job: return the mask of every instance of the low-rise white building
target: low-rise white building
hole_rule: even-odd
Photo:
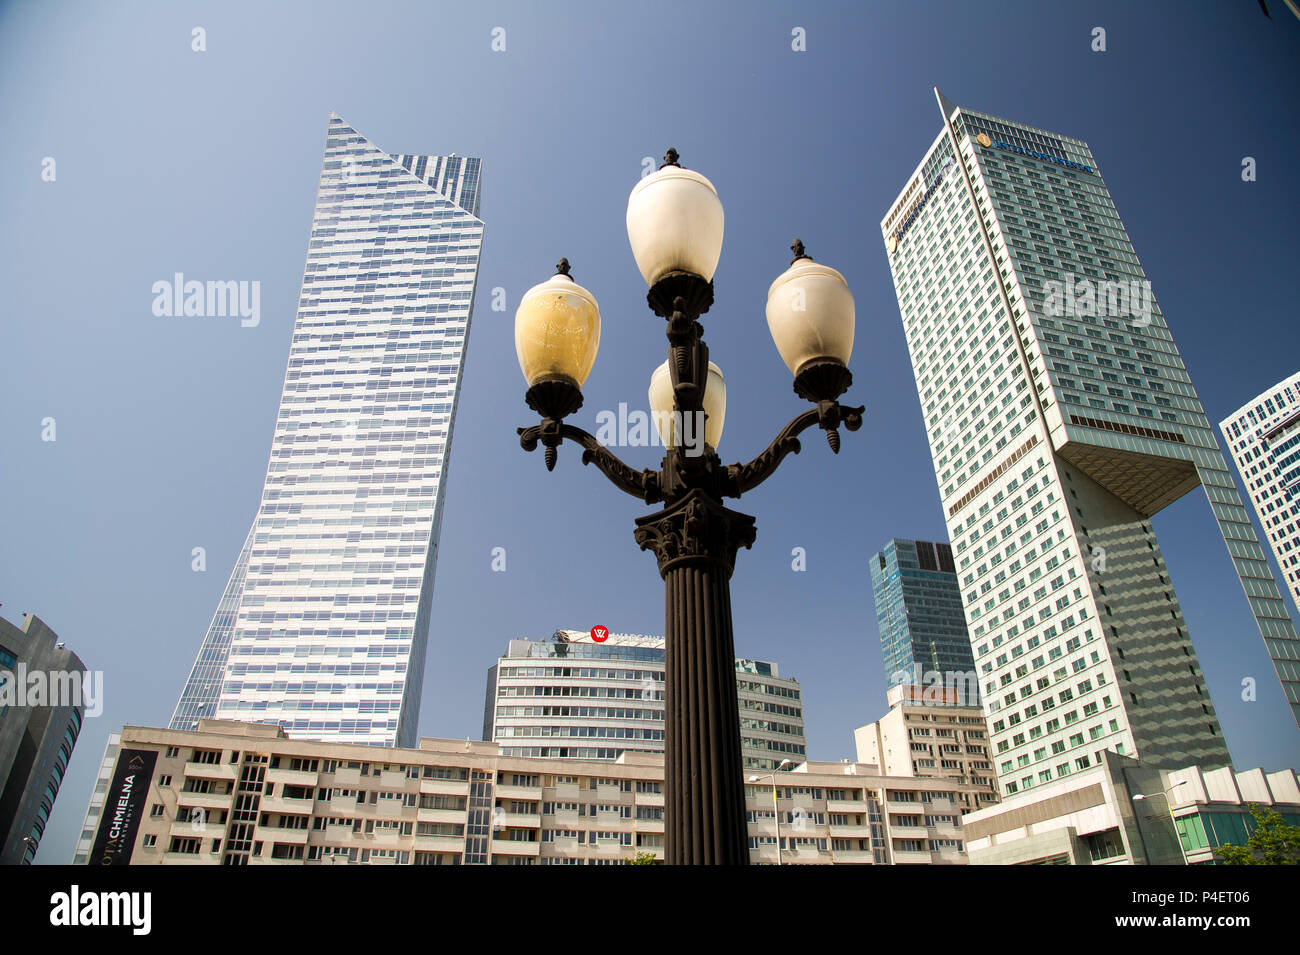
[[[415,750],[291,739],[276,725],[203,720],[196,731],[124,726],[108,801],[116,808],[112,818],[105,813],[88,854],[90,864],[623,864],[645,854],[663,858],[663,755],[627,752],[612,762],[505,756],[495,742],[423,739]],[[812,761],[787,770],[747,775],[745,787],[752,863],[815,864],[964,864],[966,859],[959,796],[950,780],[884,776],[874,765]]]
[[[971,864],[1100,864],[1167,865],[1212,863],[1214,846],[1245,843],[1254,827],[1251,804],[1277,809],[1291,825],[1300,824],[1300,787],[1295,770],[1266,773],[1259,769],[1236,773],[1230,768],[1164,770],[1143,765],[1137,760],[1108,753],[1100,764],[963,817]]]

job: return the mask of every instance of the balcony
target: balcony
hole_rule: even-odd
[[[839,813],[868,813],[868,806],[866,802],[862,800],[828,800],[826,804],[826,808],[828,812]]]
[[[518,828],[537,829],[541,828],[541,815],[534,813],[519,813],[505,812],[498,816],[507,828],[514,829]]]
[[[333,774],[333,785],[342,788],[359,788],[361,784],[361,778],[360,768],[351,768],[339,766]]]
[[[226,763],[209,763],[187,762],[184,768],[185,777],[234,781],[238,774],[238,764]]]
[[[281,796],[263,797],[260,801],[259,808],[261,812],[301,815],[312,815],[315,802],[314,798],[293,798]]]
[[[465,823],[467,818],[467,809],[442,809],[418,808],[416,812],[416,822],[427,822],[461,824]]]
[[[836,838],[870,838],[872,834],[870,826],[865,824],[837,824],[831,823],[829,827],[830,836]]]
[[[874,853],[870,850],[832,850],[832,861],[836,864],[875,864]]]
[[[355,794],[344,795],[335,793],[326,804],[331,813],[342,815],[354,815],[365,811],[362,804],[358,803]]]
[[[396,818],[401,817],[409,811],[414,819],[414,807],[406,806],[401,799],[378,799],[376,803],[369,807],[371,813],[382,818]]]
[[[892,853],[891,852],[893,864],[931,864],[932,860],[931,853],[926,850],[918,851],[894,849]]]
[[[265,778],[268,783],[277,783],[277,789],[285,785],[296,785],[314,788],[319,784],[319,773],[310,771],[294,770],[282,768],[271,769],[267,768]]]
[[[319,830],[321,841],[332,845],[345,844],[350,844],[355,834],[352,824],[343,824],[329,823],[323,830]]]
[[[777,864],[778,855],[776,845],[765,845],[758,848],[749,850],[750,860],[752,864]],[[784,860],[784,853],[782,853],[782,860]]]
[[[495,796],[499,799],[514,799],[528,801],[541,801],[542,790],[541,786],[523,786],[498,784],[495,788]]]
[[[580,827],[581,818],[576,811],[568,810],[557,810],[554,815],[554,826],[557,828],[572,829],[576,829]]]
[[[655,807],[664,807],[664,797],[662,793],[637,793],[635,796],[635,804],[639,805]]]
[[[376,828],[369,832],[363,833],[362,838],[366,844],[372,844],[384,847],[392,846],[405,841],[410,836],[402,836],[398,829],[386,827],[384,828]]]
[[[228,809],[231,803],[232,793],[212,793],[182,792],[177,794],[177,806],[223,809]]]
[[[468,780],[458,780],[434,778],[421,778],[419,792],[423,794],[450,795],[468,796],[469,787]]]
[[[578,802],[580,791],[577,783],[567,783],[553,786],[554,800],[562,802]]]
[[[536,842],[513,841],[494,838],[491,842],[491,850],[493,855],[527,856],[535,857],[540,854],[540,844]]]
[[[460,853],[464,851],[465,845],[463,836],[449,835],[421,835],[417,834],[414,838],[414,849],[421,851]]]
[[[303,845],[307,843],[311,830],[305,828],[299,829],[290,829],[271,826],[258,826],[259,838],[267,842],[275,842],[287,844]]]
[[[188,821],[181,821],[173,822],[169,831],[169,837],[210,839],[215,838],[224,838],[227,827],[226,822],[216,822],[205,819],[202,823],[198,824]]]
[[[162,856],[164,865],[206,865],[220,862],[220,855],[207,852],[192,853],[164,852]]]

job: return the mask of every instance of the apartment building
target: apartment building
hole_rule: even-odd
[[[946,688],[896,685],[887,694],[890,710],[882,718],[854,730],[857,762],[878,766],[883,774],[894,776],[948,779],[957,792],[963,813],[982,808],[998,801],[996,779],[992,766],[987,727],[981,706],[963,705],[961,692]]]
[[[424,739],[409,749],[291,739],[278,726],[204,719],[195,731],[127,726],[122,730],[116,771],[106,800],[115,810],[102,816],[90,855],[91,864],[446,864],[626,864],[641,854],[663,858],[663,755],[628,752],[611,761],[505,756],[494,741]],[[746,776],[751,862],[793,864],[965,864],[960,795],[950,780],[884,776],[874,765],[812,761],[787,770]]]

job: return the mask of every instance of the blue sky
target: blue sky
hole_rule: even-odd
[[[632,543],[633,519],[646,511],[564,448],[555,473],[519,449],[514,428],[533,423],[513,351],[512,314],[522,291],[547,277],[561,254],[602,304],[602,346],[576,422],[593,428],[598,410],[645,406],[648,375],[664,358],[663,321],[650,315],[624,230],[625,200],[643,165],[671,145],[718,186],[728,230],[705,334],[729,385],[724,460],[750,459],[801,406],[762,318],[768,284],[787,266],[792,237],[846,276],[858,304],[852,399],[867,406],[866,423],[835,459],[818,436],[738,506],[759,519],[757,545],[739,556],[733,586],[737,653],[776,661],[803,684],[810,757],[853,756],[851,730],[884,711],[884,681],[866,560],[889,536],[947,539],[878,221],[941,126],[932,85],[956,103],[1085,139],[1092,147],[1212,422],[1297,368],[1295,286],[1300,25],[1279,3],[1272,22],[1247,0],[1231,4],[706,4],[10,4],[0,7],[0,519],[0,615],[36,612],[106,681],[105,714],[86,726],[37,861],[69,860],[105,736],[122,725],[166,723],[257,506],[280,393],[330,109],[386,151],[482,156],[485,247],[452,453],[420,733],[453,738],[480,734],[486,670],[512,637],[542,638],[558,627],[662,633],[663,595],[653,559]],[[1153,519],[1238,768],[1300,765],[1298,734],[1200,489]],[[154,317],[151,285],[179,271],[193,278],[261,281],[261,323]],[[655,448],[625,450],[634,467],[657,465]],[[791,548],[806,548],[808,572],[791,571]],[[207,548],[207,573],[190,570],[193,547]],[[1257,159],[1258,181],[1240,180],[1244,156]],[[506,547],[507,572],[492,572],[492,548]],[[1093,27],[1106,28],[1107,51],[1091,51]],[[506,289],[508,311],[491,311],[493,288]],[[56,418],[57,441],[40,440],[44,417]],[[1240,699],[1245,677],[1259,682],[1256,702]],[[191,50],[193,27],[206,29],[206,52]],[[41,181],[43,157],[56,159],[56,181]],[[793,28],[805,28],[807,51],[791,50]],[[491,50],[493,28],[505,28],[506,51]]]

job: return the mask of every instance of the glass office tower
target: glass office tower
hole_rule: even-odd
[[[1257,539],[1136,254],[1085,142],[954,106],[937,92],[944,126],[881,223],[947,521],[1004,795],[1021,791],[1093,765],[1105,749],[1163,764],[1225,765],[1230,759],[1149,517],[1197,486],[1204,487],[1286,694],[1300,721],[1300,645]]]
[[[1300,609],[1300,373],[1296,373],[1264,392],[1222,421],[1220,427],[1285,580],[1285,586]]]
[[[978,705],[979,694],[961,594],[949,544],[892,538],[871,560],[870,567],[874,599],[888,689],[902,684],[918,686],[928,685],[956,689],[961,705]]]
[[[387,155],[332,114],[288,364],[261,504],[169,726],[190,729],[203,717],[278,723],[291,737],[414,747],[449,450],[475,288],[484,225],[478,218],[480,160],[453,156]]]

